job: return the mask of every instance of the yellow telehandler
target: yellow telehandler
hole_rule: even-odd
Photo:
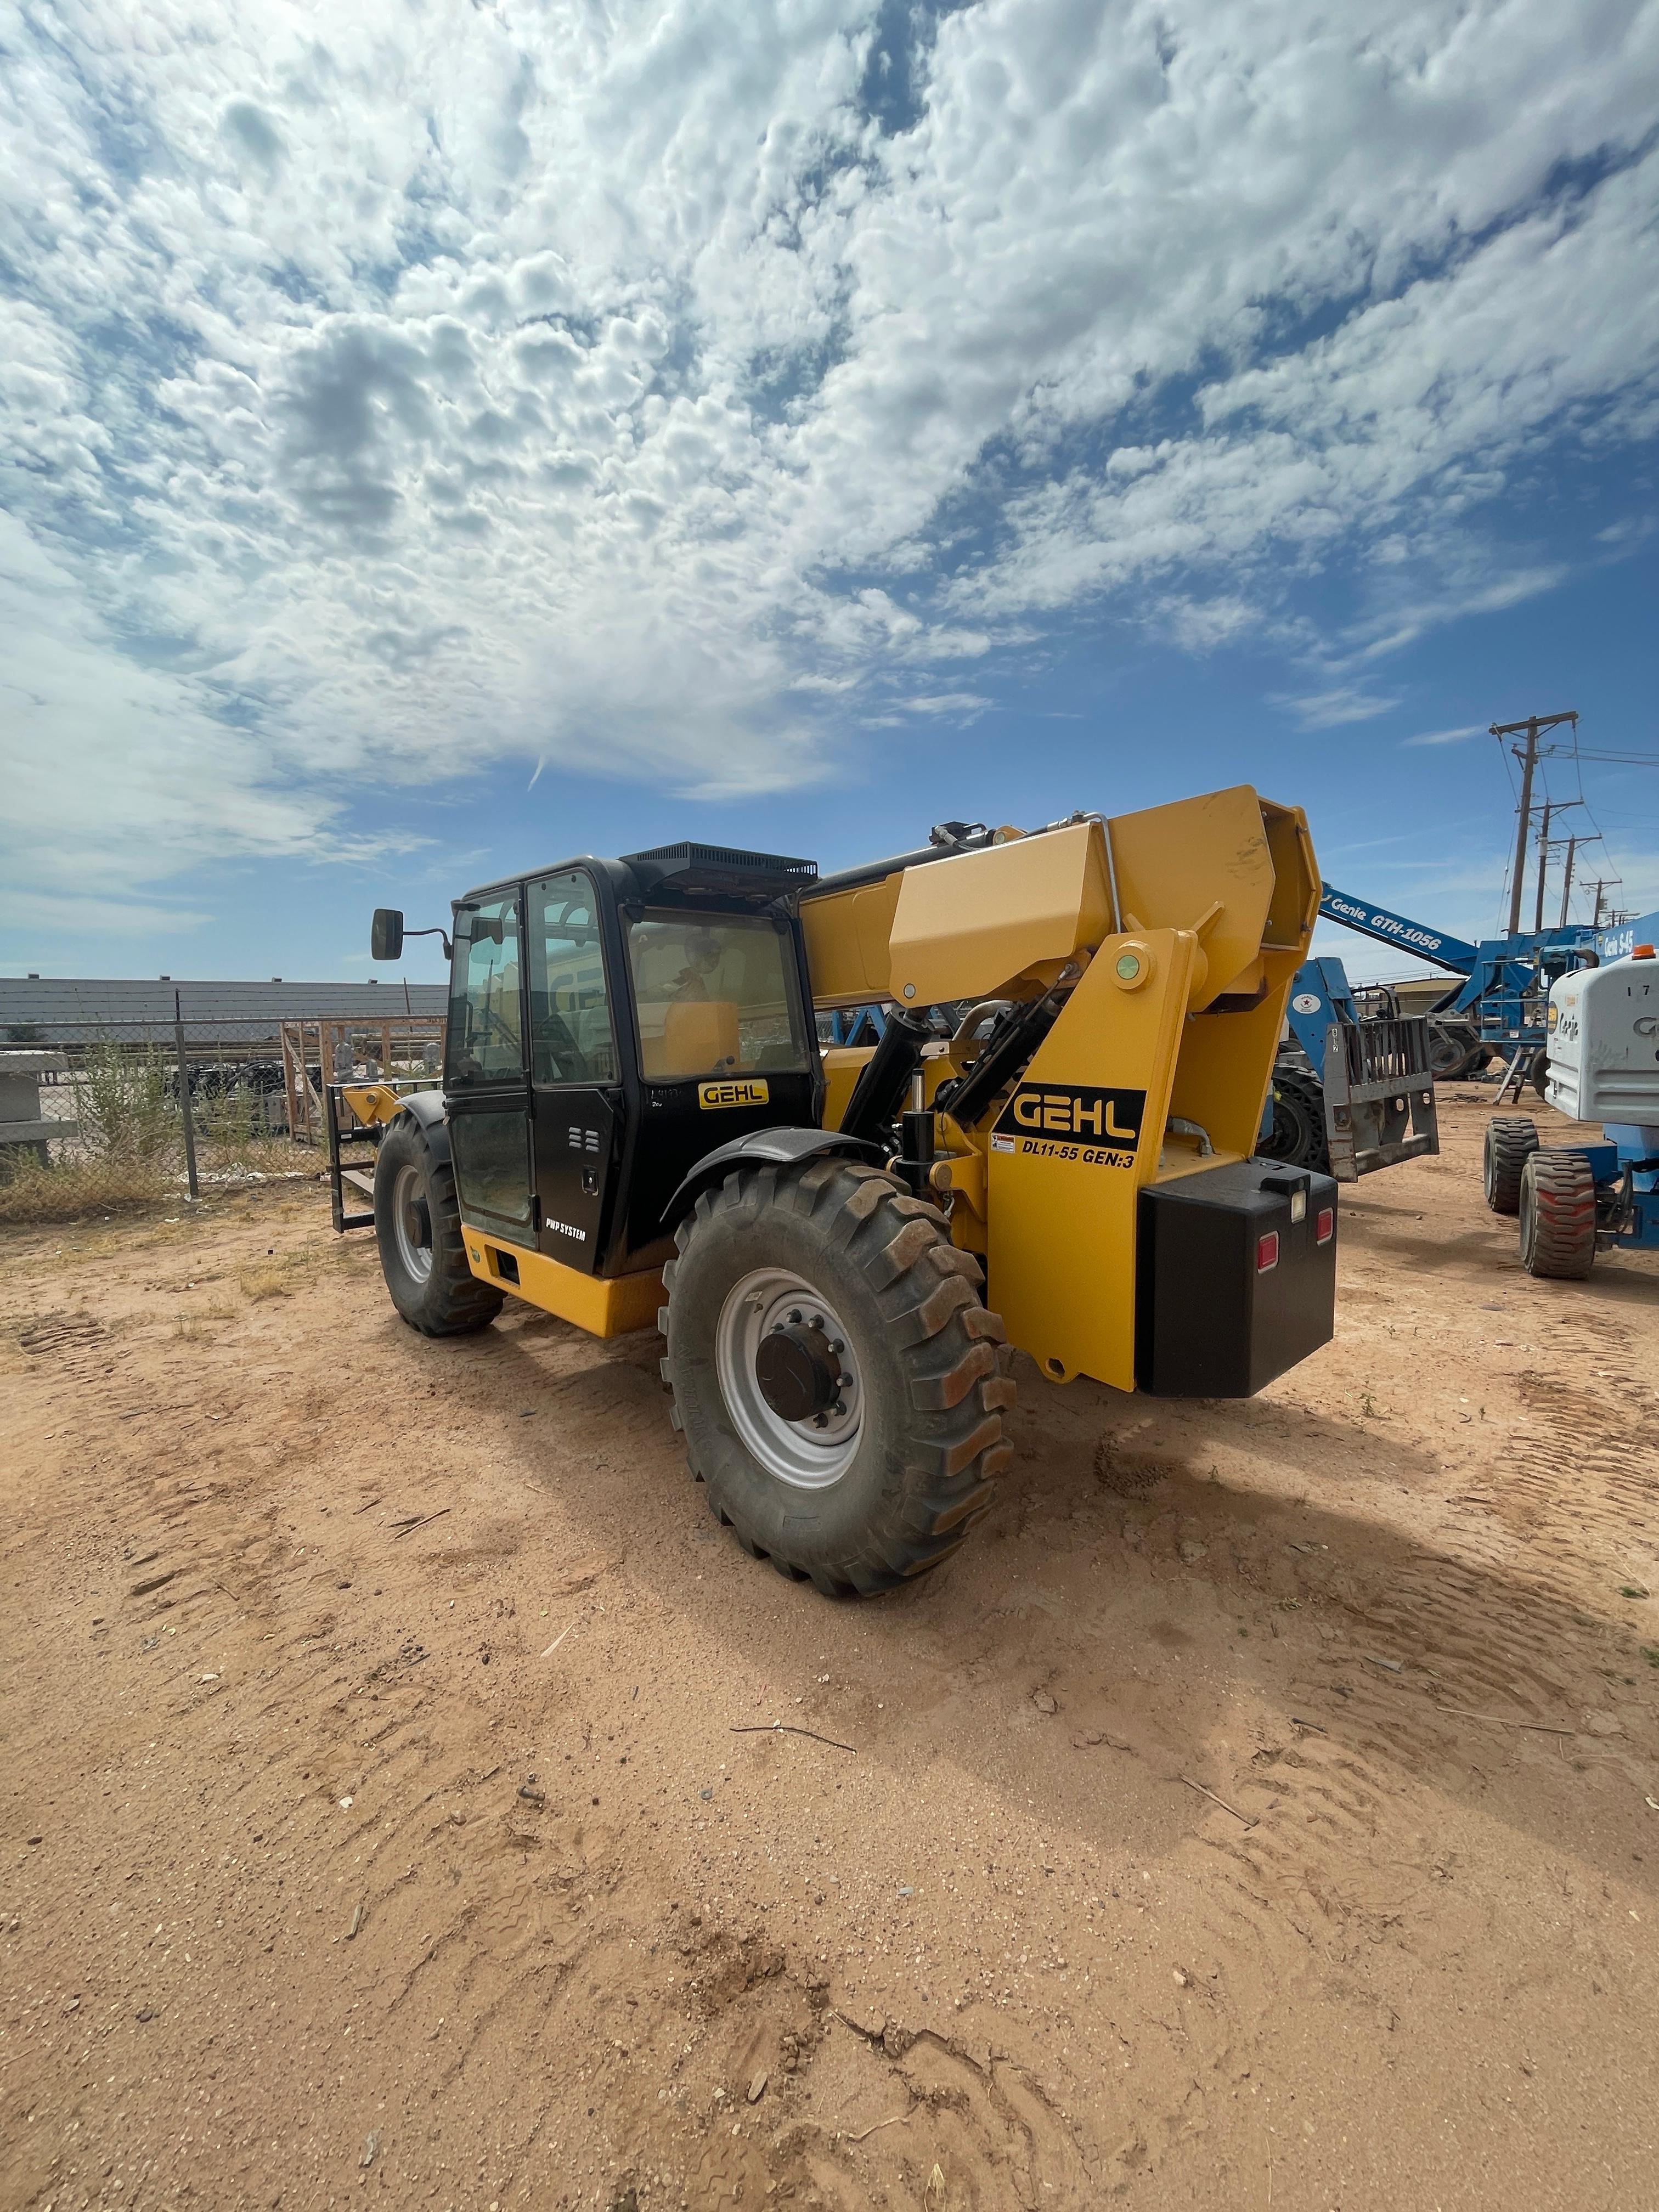
[[[377,1139],[373,1214],[387,1290],[399,1315],[430,1336],[482,1328],[513,1295],[601,1337],[657,1325],[667,1340],[661,1370],[693,1472],[746,1550],[828,1593],[877,1592],[937,1565],[985,1510],[1012,1450],[1002,1437],[1017,1347],[1043,1378],[1187,1396],[1247,1395],[1329,1340],[1334,1328],[1336,1183],[1253,1154],[1291,978],[1308,951],[1321,886],[1304,816],[1242,787],[1114,818],[1080,814],[1032,832],[946,823],[923,849],[824,878],[811,862],[687,842],[611,860],[580,859],[471,891],[453,904],[448,1029],[441,1091],[347,1084],[345,1103]],[[882,1008],[874,1044],[826,1047],[818,1029],[836,1009]],[[375,912],[374,956],[398,958],[405,933],[400,911]]]

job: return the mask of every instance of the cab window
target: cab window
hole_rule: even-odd
[[[528,885],[526,925],[530,970],[532,1077],[538,1086],[566,1084],[611,1085],[619,1078],[593,883],[584,872],[570,869],[532,882]]]
[[[511,896],[459,907],[455,917],[446,1082],[448,1088],[459,1089],[523,1078],[524,1060],[520,1000],[520,958],[517,901]]]
[[[766,917],[702,915],[650,910],[628,926],[629,958],[639,1026],[642,1072],[647,1080],[663,1081],[741,1073],[806,1072],[811,1063],[796,983],[791,940]]]

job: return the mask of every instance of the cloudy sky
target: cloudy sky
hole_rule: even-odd
[[[1078,805],[1117,810],[1243,778],[1310,807],[1328,877],[1454,926],[1495,920],[1513,801],[1490,720],[1577,706],[1587,747],[1654,751],[1655,432],[1659,424],[1659,0],[0,0],[0,967],[49,973],[362,975],[367,909],[385,900],[434,920],[467,884],[533,862],[694,834],[848,861],[909,843],[943,815],[1037,821]],[[1659,772],[1596,763],[1581,773],[1606,845],[1579,863],[1659,903]]]

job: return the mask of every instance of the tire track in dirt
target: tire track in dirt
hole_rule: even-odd
[[[1620,1825],[1644,1744],[1611,1575],[1653,1539],[1653,1396],[1605,1355],[1614,1418],[1577,1376],[1577,1403],[1492,1383],[1496,1437],[1452,1432],[1455,1472],[1414,1428],[1386,1334],[1353,1354],[1350,1398],[1145,1412],[1103,1394],[1034,1395],[1007,1504],[947,1577],[885,1608],[806,1612],[707,1534],[662,1433],[652,1346],[593,1346],[532,1317],[459,1353],[380,1327],[356,1248],[307,1299],[250,1313],[216,1343],[105,1328],[7,1370],[31,1406],[45,1509],[7,1543],[25,1613],[19,1766],[53,1777],[36,1824],[76,1874],[57,1891],[23,1858],[9,2051],[51,2136],[28,2154],[36,2202],[85,2192],[102,2172],[167,2173],[218,2204],[314,2204],[382,2185],[407,2203],[611,2204],[631,2188],[641,2212],[766,2203],[915,2212],[939,2166],[949,2209],[1265,2202],[1263,2093],[1287,2081],[1407,2163],[1437,2126],[1420,2063],[1534,2047],[1492,2092],[1510,2131],[1462,2173],[1460,2202],[1485,2206],[1483,2172],[1551,2203],[1550,2160],[1599,2094],[1589,2077],[1529,2136],[1525,2100],[1565,2052],[1612,2049],[1634,1868]],[[792,1715],[859,1747],[846,1766],[735,1759],[726,1720]],[[1279,2137],[1284,2201],[1377,2202],[1376,2169],[1297,2172]],[[1468,1722],[1443,1705],[1576,1727],[1570,1740]],[[1639,2041],[1620,2045],[1624,2096],[1644,2080]],[[1597,2142],[1622,2157],[1618,2117],[1601,2108]],[[1181,1777],[1199,1778],[1255,1825],[1199,1799]],[[1356,1419],[1362,1385],[1397,1422]],[[937,1902],[895,1905],[898,1875]],[[1582,1732],[1598,1704],[1625,1735]],[[1596,1816],[1562,1845],[1577,1799]]]

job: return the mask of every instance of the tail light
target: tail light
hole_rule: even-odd
[[[1322,1208],[1317,1214],[1316,1230],[1316,1243],[1321,1244],[1329,1241],[1334,1233],[1335,1212],[1333,1207]]]
[[[1278,1231],[1268,1232],[1259,1238],[1256,1249],[1256,1267],[1258,1273],[1269,1272],[1278,1265],[1279,1257],[1279,1237]]]

